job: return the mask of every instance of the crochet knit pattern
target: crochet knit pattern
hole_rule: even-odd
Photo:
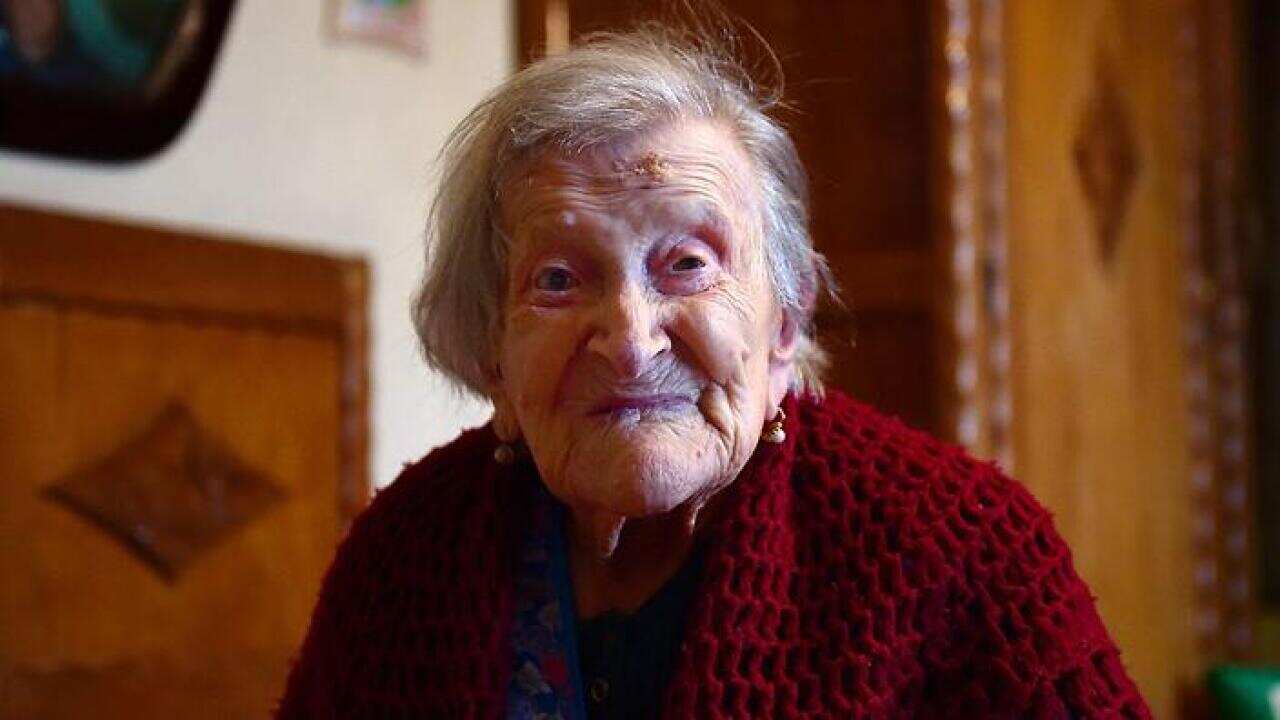
[[[1050,516],[1021,485],[967,455],[833,391],[823,399],[787,398],[787,440],[779,445],[762,444],[732,487],[711,535],[704,573],[690,612],[674,675],[664,698],[665,718],[1150,718],[1149,711],[1126,672]],[[325,580],[310,628],[277,714],[282,718],[500,718],[512,664],[507,636],[512,618],[512,544],[537,473],[530,461],[499,467],[491,458],[497,440],[489,428],[473,429],[404,471],[353,525]]]

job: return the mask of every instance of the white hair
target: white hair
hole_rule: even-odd
[[[484,396],[496,369],[506,274],[507,238],[500,228],[500,187],[505,173],[534,150],[551,147],[578,152],[629,138],[664,124],[687,119],[715,120],[730,129],[756,171],[762,211],[763,251],[776,301],[797,327],[793,390],[821,392],[826,359],[812,332],[813,309],[819,294],[835,292],[824,258],[813,249],[810,235],[807,178],[792,140],[782,126],[765,113],[779,105],[778,95],[761,91],[735,56],[732,38],[717,45],[707,35],[648,23],[628,32],[590,35],[563,54],[547,57],[523,69],[491,93],[451,133],[442,152],[439,186],[430,210],[426,236],[427,266],[413,306],[414,322],[426,361],[461,387]]]

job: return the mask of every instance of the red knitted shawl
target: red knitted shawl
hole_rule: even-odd
[[[763,444],[733,486],[717,521],[672,680],[664,699],[665,717],[1016,718],[1150,718],[1150,712],[1126,672],[1050,516],[1023,487],[994,468],[833,391],[824,400],[787,398],[787,440],[781,445]],[[491,459],[496,440],[489,428],[474,429],[405,470],[355,522],[326,577],[308,633],[278,711],[280,718],[498,718],[504,710],[511,663],[507,634],[512,614],[512,560],[528,483],[537,481],[531,463],[503,468]]]

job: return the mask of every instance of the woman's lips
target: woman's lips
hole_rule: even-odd
[[[677,410],[685,408],[692,404],[692,399],[682,395],[669,393],[657,393],[655,394],[629,395],[618,395],[610,396],[593,405],[590,414],[595,415],[608,415],[631,411],[638,412],[662,410]]]

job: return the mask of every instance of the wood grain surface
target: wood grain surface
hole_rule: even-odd
[[[265,717],[277,696],[314,604],[319,581],[346,523],[367,497],[363,352],[349,330],[364,313],[364,287],[343,278],[364,277],[360,261],[309,256],[198,237],[5,208],[0,213],[0,430],[0,576],[6,578],[0,598],[0,718]],[[277,499],[246,512],[166,579],[105,527],[48,496],[48,488],[91,467],[139,436],[177,402],[224,453],[270,484]],[[223,507],[214,501],[182,508],[144,507],[147,517],[187,518],[194,509]],[[135,504],[191,495],[153,491],[131,496]],[[185,482],[185,474],[143,478],[150,483]],[[96,501],[110,503],[109,484]]]

